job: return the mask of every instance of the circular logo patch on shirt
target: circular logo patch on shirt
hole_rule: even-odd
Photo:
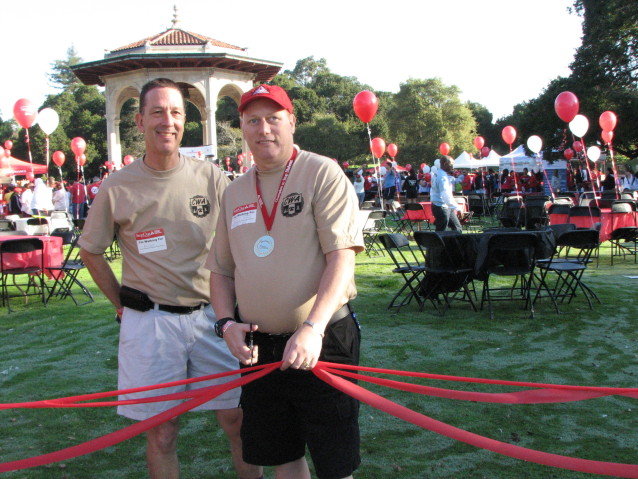
[[[198,195],[190,198],[190,208],[193,215],[198,218],[202,218],[206,216],[210,213],[211,209],[211,205],[209,199],[204,196]]]
[[[293,217],[300,213],[303,209],[304,203],[303,197],[301,193],[291,193],[285,197],[282,201],[281,208],[281,212],[284,217]]]

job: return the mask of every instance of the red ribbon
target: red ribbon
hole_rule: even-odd
[[[638,478],[638,465],[594,461],[542,452],[505,443],[481,436],[446,424],[411,410],[375,394],[334,374],[340,375],[404,391],[451,399],[496,403],[521,404],[551,403],[583,400],[611,395],[619,395],[638,398],[638,388],[619,388],[561,385],[462,377],[401,371],[319,362],[313,370],[315,375],[334,387],[369,405],[394,416],[431,431],[471,445],[514,458],[549,466],[582,472],[628,478]],[[189,391],[140,399],[122,401],[82,402],[118,395],[151,390],[238,375],[236,371],[145,387],[22,403],[0,404],[0,409],[23,408],[41,408],[98,407],[182,399],[186,401],[158,415],[96,439],[71,447],[39,456],[0,464],[0,473],[39,466],[66,460],[111,446],[135,436],[196,407],[230,390],[244,385],[269,373],[280,366],[280,362],[243,369],[242,373],[251,373],[223,384]],[[349,372],[353,370],[364,372],[450,381],[528,387],[537,389],[503,393],[483,393],[451,390],[407,383]]]

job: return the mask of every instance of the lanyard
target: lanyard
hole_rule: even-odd
[[[288,161],[281,178],[278,190],[273,205],[271,214],[269,215],[262,197],[260,189],[258,176],[256,176],[256,189],[258,202],[268,234],[271,231],[276,214],[277,207],[281,197],[284,188],[297,155],[296,149],[294,149],[291,157]]]

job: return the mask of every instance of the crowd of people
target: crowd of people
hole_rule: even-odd
[[[602,191],[618,189],[620,191],[638,191],[638,169],[634,174],[629,167],[624,167],[616,179],[612,168],[608,167],[604,173],[594,168],[588,169],[582,165],[580,167],[566,170],[563,182],[557,169],[551,169],[546,172],[524,169],[519,172],[506,168],[499,171],[489,168],[482,170],[464,170],[452,168],[447,174],[454,194],[479,194],[490,196],[495,194],[528,193],[543,193],[545,183],[549,183],[551,192],[555,194],[567,191]],[[345,171],[355,186],[360,205],[365,201],[369,201],[381,196],[387,205],[398,199],[402,204],[416,202],[419,195],[430,195],[440,167],[436,173],[432,174],[429,168],[420,172],[409,166],[400,168],[394,160],[386,160],[380,169]]]
[[[2,211],[5,215],[16,215],[22,217],[29,217],[34,215],[47,216],[53,211],[67,211],[74,219],[82,219],[86,217],[90,202],[95,196],[103,179],[93,178],[91,185],[85,185],[84,179],[58,181],[51,177],[47,178],[37,177],[33,181],[22,180],[3,185],[1,196]]]

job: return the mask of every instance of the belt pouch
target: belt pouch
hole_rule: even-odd
[[[124,285],[122,285],[119,293],[121,305],[141,312],[148,311],[154,307],[154,303],[150,299],[146,293]]]

